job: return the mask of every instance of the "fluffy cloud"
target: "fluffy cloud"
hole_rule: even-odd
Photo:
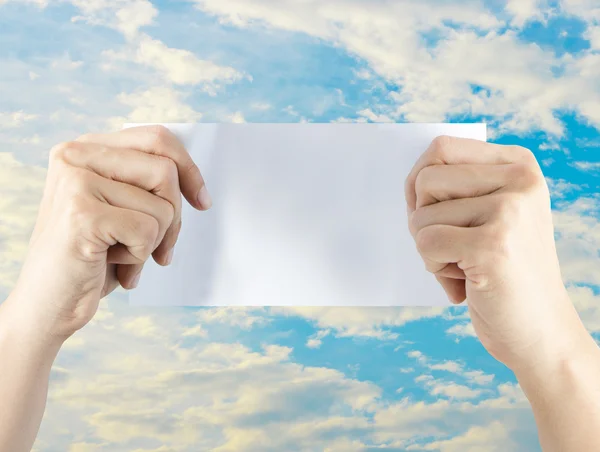
[[[563,179],[558,179],[546,178],[551,196],[554,199],[562,199],[568,194],[581,191],[582,187],[576,184],[571,183]]]
[[[200,59],[193,53],[187,50],[178,49],[169,47],[159,40],[154,39],[142,33],[128,48],[119,52],[105,50],[104,55],[109,61],[120,61],[129,62],[133,61],[138,64],[152,69],[163,76],[166,81],[178,85],[201,85],[202,89],[214,96],[221,85],[237,82],[245,76],[231,67],[220,66],[210,61]]]
[[[571,203],[559,203],[558,210],[554,212],[554,222],[557,235],[557,248],[560,260],[563,277],[568,284],[575,285],[579,284],[596,286],[600,286],[600,270],[598,266],[598,255],[600,251],[600,223],[598,216],[600,209],[600,199],[596,197],[581,197]]]
[[[335,307],[283,307],[281,308],[271,308],[270,313],[286,316],[297,316],[307,319],[321,329],[334,331],[337,337],[343,337],[354,336],[387,340],[397,339],[398,335],[390,328],[402,326],[409,322],[440,316],[446,308],[425,307],[413,308],[355,308],[349,307],[345,308]]]
[[[422,384],[432,396],[440,397],[444,397],[452,399],[474,399],[478,397],[482,394],[482,390],[470,388],[470,387],[452,382],[447,382],[442,380],[436,379],[430,375],[421,375],[415,379],[415,382]]]
[[[170,122],[174,123],[183,122],[194,122],[198,121],[202,118],[202,114],[194,110],[191,106],[184,102],[185,94],[173,88],[165,86],[156,86],[143,91],[139,91],[132,93],[120,93],[117,98],[120,102],[132,109],[127,117],[115,117],[110,119],[109,123],[113,129],[119,129],[124,122],[141,123]]]
[[[29,121],[36,119],[39,115],[26,113],[22,111],[18,111],[14,112],[0,112],[0,129],[11,129],[20,127]]]
[[[548,11],[550,9],[547,0],[508,0],[506,3],[505,10],[512,15],[512,19],[511,24],[517,27],[521,27],[530,21],[543,20],[545,15]]]
[[[67,0],[80,10],[81,15],[73,17],[72,21],[84,21],[93,25],[102,25],[117,29],[129,38],[133,38],[141,27],[152,24],[158,14],[158,10],[154,6],[149,0]]]
[[[15,283],[28,246],[29,237],[35,222],[45,180],[46,170],[40,167],[26,165],[20,162],[10,153],[2,152],[0,156],[0,201],[0,300],[3,292],[5,296]]]
[[[371,382],[353,379],[334,369],[300,364],[294,361],[292,348],[267,343],[255,349],[239,343],[192,341],[180,335],[189,323],[189,310],[172,310],[166,315],[150,311],[143,314],[122,305],[117,294],[101,304],[100,316],[74,337],[86,344],[86,354],[76,347],[65,347],[59,356],[49,399],[48,410],[37,445],[39,451],[50,445],[67,450],[69,444],[76,444],[71,450],[122,451],[186,451],[199,450],[236,451],[322,450],[339,451],[364,451],[372,447],[435,450],[433,444],[451,445],[479,437],[470,431],[485,431],[494,419],[510,416],[511,421],[505,424],[507,438],[530,424],[526,400],[518,388],[510,383],[491,388],[487,378],[478,382],[466,378],[474,372],[461,363],[433,360],[415,349],[409,353],[426,367],[445,375],[459,373],[466,379],[463,384],[429,376],[417,378],[419,384],[439,400],[429,403],[406,397],[398,401],[383,400],[381,388]],[[68,425],[72,434],[63,433],[64,425]],[[104,315],[112,311],[119,315]],[[74,432],[86,432],[85,437]]]
[[[171,346],[171,342],[156,338],[145,343],[132,328],[115,330],[110,340],[136,348],[141,355],[133,362],[127,362],[131,355],[127,350],[96,354],[94,368],[79,365],[52,388],[49,410],[65,409],[72,416],[82,416],[99,450],[132,450],[149,441],[157,441],[175,450],[234,450],[238,451],[322,449],[332,442],[358,438],[369,429],[368,420],[362,416],[373,409],[382,391],[373,384],[349,379],[334,369],[303,366],[290,361],[291,348],[267,344],[259,351],[253,351],[240,344],[212,343],[183,348]],[[101,334],[97,324],[79,334],[85,337]],[[169,357],[169,370],[160,368],[165,358]],[[126,380],[120,377],[117,372],[125,370],[129,376]],[[51,441],[42,435],[40,441]],[[97,373],[95,366],[105,371]]]
[[[572,166],[582,171],[589,172],[596,172],[600,171],[600,162],[577,161],[572,163]]]
[[[479,2],[472,1],[456,4],[447,2],[383,1],[376,4],[362,0],[328,0],[317,7],[311,2],[288,0],[276,3],[265,0],[195,0],[199,8],[223,21],[239,27],[266,26],[288,31],[305,33],[329,41],[366,61],[375,72],[402,88],[390,95],[396,106],[380,106],[378,111],[371,109],[367,116],[373,119],[386,118],[424,122],[445,120],[448,116],[481,115],[489,119],[495,134],[511,132],[526,133],[534,129],[541,129],[552,135],[561,136],[565,128],[556,115],[557,110],[574,110],[600,127],[600,87],[597,81],[600,68],[595,62],[596,56],[588,53],[576,58],[568,55],[562,58],[534,44],[522,42],[516,31],[509,29]],[[525,2],[509,2],[506,11],[518,25],[548,15],[546,2],[530,0]],[[573,0],[566,9],[574,14],[584,14],[585,8]],[[432,45],[422,38],[428,33],[436,34],[442,38]],[[557,69],[564,69],[562,76],[555,76]],[[575,85],[582,87],[575,92],[571,87]]]
[[[446,452],[478,452],[484,450],[487,452],[501,452],[507,450],[519,449],[518,447],[510,437],[507,428],[500,421],[495,421],[487,426],[476,426],[471,428],[463,434],[449,440],[435,441],[422,446],[410,446],[406,450],[420,450]]]
[[[455,441],[465,435],[468,430],[477,426],[485,427],[500,418],[505,419],[504,425],[511,435],[527,426],[532,424],[533,420],[529,412],[527,400],[517,385],[507,383],[498,386],[498,395],[477,402],[443,399],[430,403],[420,401],[416,402],[406,398],[377,411],[374,416],[374,422],[376,429],[374,436],[381,442],[385,441],[388,446],[411,450],[417,450],[427,447],[427,442],[423,443],[422,440],[429,437],[444,438]],[[448,430],[454,431],[458,430],[462,433],[453,436],[448,434]],[[439,439],[428,442],[435,444]],[[510,411],[510,418],[504,415]]]
[[[41,8],[43,8],[47,6],[49,2],[49,0],[0,0],[0,6],[4,4],[11,3],[17,3],[30,4],[35,5]]]

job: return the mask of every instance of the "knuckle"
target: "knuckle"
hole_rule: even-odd
[[[98,246],[88,240],[83,238],[82,236],[78,236],[78,240],[76,242],[76,248],[79,254],[86,260],[91,260],[97,256],[98,250]]]
[[[409,217],[408,221],[409,227],[410,232],[415,236],[421,230],[425,220],[425,208],[419,208],[412,212]]]
[[[536,163],[537,161],[533,152],[529,149],[522,146],[516,145],[511,145],[511,147],[515,154],[519,156],[524,161],[530,163]]]
[[[434,179],[437,169],[435,165],[433,166],[428,166],[422,169],[417,175],[415,181],[415,190],[417,194],[421,194],[427,192],[428,188],[430,187],[431,183]]]
[[[160,226],[158,220],[150,216],[146,216],[143,220],[141,220],[138,226],[140,237],[143,241],[144,245],[145,255],[148,256],[153,252],[155,243],[157,241],[160,231]]]
[[[417,248],[421,255],[426,255],[432,250],[436,248],[440,236],[436,232],[435,228],[430,226],[419,230],[415,236],[415,240]]]
[[[167,226],[172,224],[173,220],[175,216],[175,210],[173,205],[167,201],[163,201],[162,204],[163,205],[162,210],[162,216],[163,220]]]
[[[157,156],[157,165],[158,169],[156,173],[159,180],[159,185],[164,185],[162,184],[170,185],[178,183],[178,174],[177,167],[174,161],[169,158],[161,156]]]
[[[412,170],[406,177],[404,181],[404,188],[405,196],[408,201],[408,195],[414,187],[415,179],[414,174],[413,176]]]
[[[521,162],[511,165],[511,178],[516,184],[525,188],[526,189],[536,188],[546,184],[542,173],[537,164],[533,164],[530,162]]]
[[[429,152],[433,160],[442,163],[446,161],[446,157],[448,153],[451,148],[451,144],[454,138],[446,135],[442,135],[435,138],[430,145]]]
[[[200,171],[199,169],[191,157],[187,158],[183,166],[183,170],[186,175],[194,177],[200,177]]]
[[[70,197],[68,201],[64,203],[64,210],[68,216],[72,225],[81,228],[86,228],[92,221],[90,217],[89,206],[88,200],[82,194],[77,194],[71,197]]]
[[[82,143],[88,143],[92,141],[92,139],[93,135],[89,133],[85,134],[84,134],[79,137],[78,137],[76,141]]]
[[[58,160],[65,161],[69,161],[73,154],[81,151],[82,144],[74,141],[70,141],[61,143],[52,147],[50,151],[50,160],[54,161]]]
[[[162,125],[152,125],[147,128],[148,133],[152,136],[152,141],[154,146],[159,149],[169,144],[172,140],[173,136],[169,129]]]

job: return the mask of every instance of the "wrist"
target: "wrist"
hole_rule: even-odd
[[[535,356],[527,362],[522,362],[512,368],[514,374],[527,395],[528,390],[539,392],[557,390],[560,386],[577,378],[578,371],[583,368],[589,368],[590,363],[600,363],[600,349],[581,321],[575,309],[569,300],[566,312],[559,316],[559,327],[554,328],[551,334],[537,346],[535,354],[529,356]]]
[[[16,344],[18,347],[26,348],[30,351],[53,360],[64,342],[67,338],[60,337],[52,333],[50,326],[47,321],[45,322],[29,309],[30,304],[21,298],[17,290],[14,290],[9,296],[0,306],[0,340]]]

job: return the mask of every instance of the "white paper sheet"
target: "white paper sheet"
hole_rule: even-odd
[[[486,140],[486,126],[481,124],[164,124],[180,138],[202,171],[213,200],[212,210],[199,213],[184,202],[182,228],[171,267],[160,267],[151,260],[145,266],[138,288],[130,292],[130,304],[137,305],[202,306],[444,306],[450,304],[434,277],[426,271],[408,230],[404,194],[404,181],[415,162],[437,135],[447,135]]]

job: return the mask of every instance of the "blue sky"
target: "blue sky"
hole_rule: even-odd
[[[0,300],[8,294],[18,275],[42,189],[48,150],[52,145],[90,131],[116,131],[123,122],[244,122],[418,121],[488,122],[492,142],[525,146],[535,152],[551,187],[561,268],[573,300],[592,334],[600,333],[600,177],[600,9],[592,1],[523,1],[259,0],[195,0],[174,2],[139,0],[0,0]],[[301,451],[427,450],[444,452],[488,450],[539,450],[533,418],[511,372],[488,355],[473,335],[465,309],[395,308],[169,309],[129,307],[120,291],[103,301],[96,319],[67,342],[54,367],[48,409],[36,448],[41,451]]]

